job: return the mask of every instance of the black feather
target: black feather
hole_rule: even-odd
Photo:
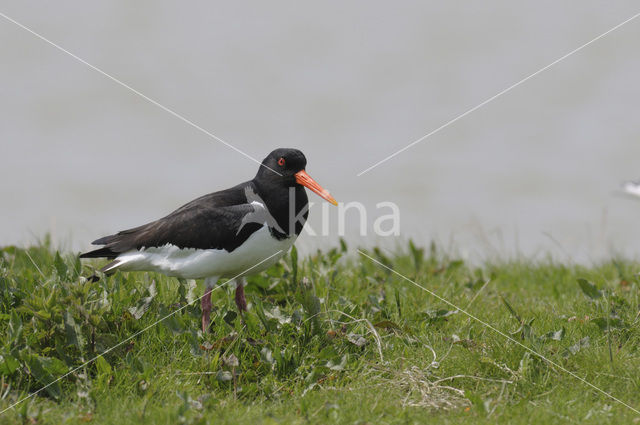
[[[108,247],[104,247],[98,249],[81,254],[78,258],[108,258],[112,259],[117,257],[118,253],[115,252]]]

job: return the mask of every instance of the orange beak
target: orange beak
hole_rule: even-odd
[[[312,178],[308,175],[304,169],[295,174],[296,181],[297,183],[306,187],[317,194],[321,197],[329,202],[334,205],[338,205],[336,200],[332,197],[328,191],[323,188]]]

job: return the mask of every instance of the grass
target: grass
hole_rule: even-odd
[[[347,250],[347,245],[300,260],[294,251],[265,273],[250,278],[246,293],[251,306],[243,321],[236,312],[232,288],[224,286],[214,292],[211,332],[201,335],[199,298],[203,285],[148,273],[119,273],[94,283],[85,280],[100,263],[81,264],[75,254],[54,252],[47,242],[27,249],[7,247],[0,250],[0,411],[49,384],[43,391],[1,414],[0,423],[151,423],[319,423],[582,423],[634,423],[639,415],[446,304],[373,261]],[[556,263],[505,262],[473,267],[432,248],[426,251],[411,245],[393,254],[375,249],[365,253],[413,280],[636,409],[640,409],[640,346],[638,293],[640,265],[620,260],[588,268]],[[181,310],[154,326],[156,322],[177,309]],[[99,355],[124,340],[117,348]]]

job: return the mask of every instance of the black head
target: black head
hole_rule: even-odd
[[[334,198],[306,173],[305,169],[307,162],[303,153],[299,150],[291,148],[280,148],[271,152],[262,162],[254,181],[261,186],[280,187],[287,187],[302,186],[306,187],[333,204],[338,205]]]
[[[291,148],[280,148],[273,151],[263,160],[255,178],[264,181],[269,181],[273,183],[278,183],[285,186],[294,186],[296,183],[295,174],[300,171],[305,169],[307,162],[303,153],[299,150]]]

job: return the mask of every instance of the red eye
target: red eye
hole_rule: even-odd
[[[278,165],[280,166],[284,166],[285,162],[285,159],[282,157],[280,157],[278,161]]]

